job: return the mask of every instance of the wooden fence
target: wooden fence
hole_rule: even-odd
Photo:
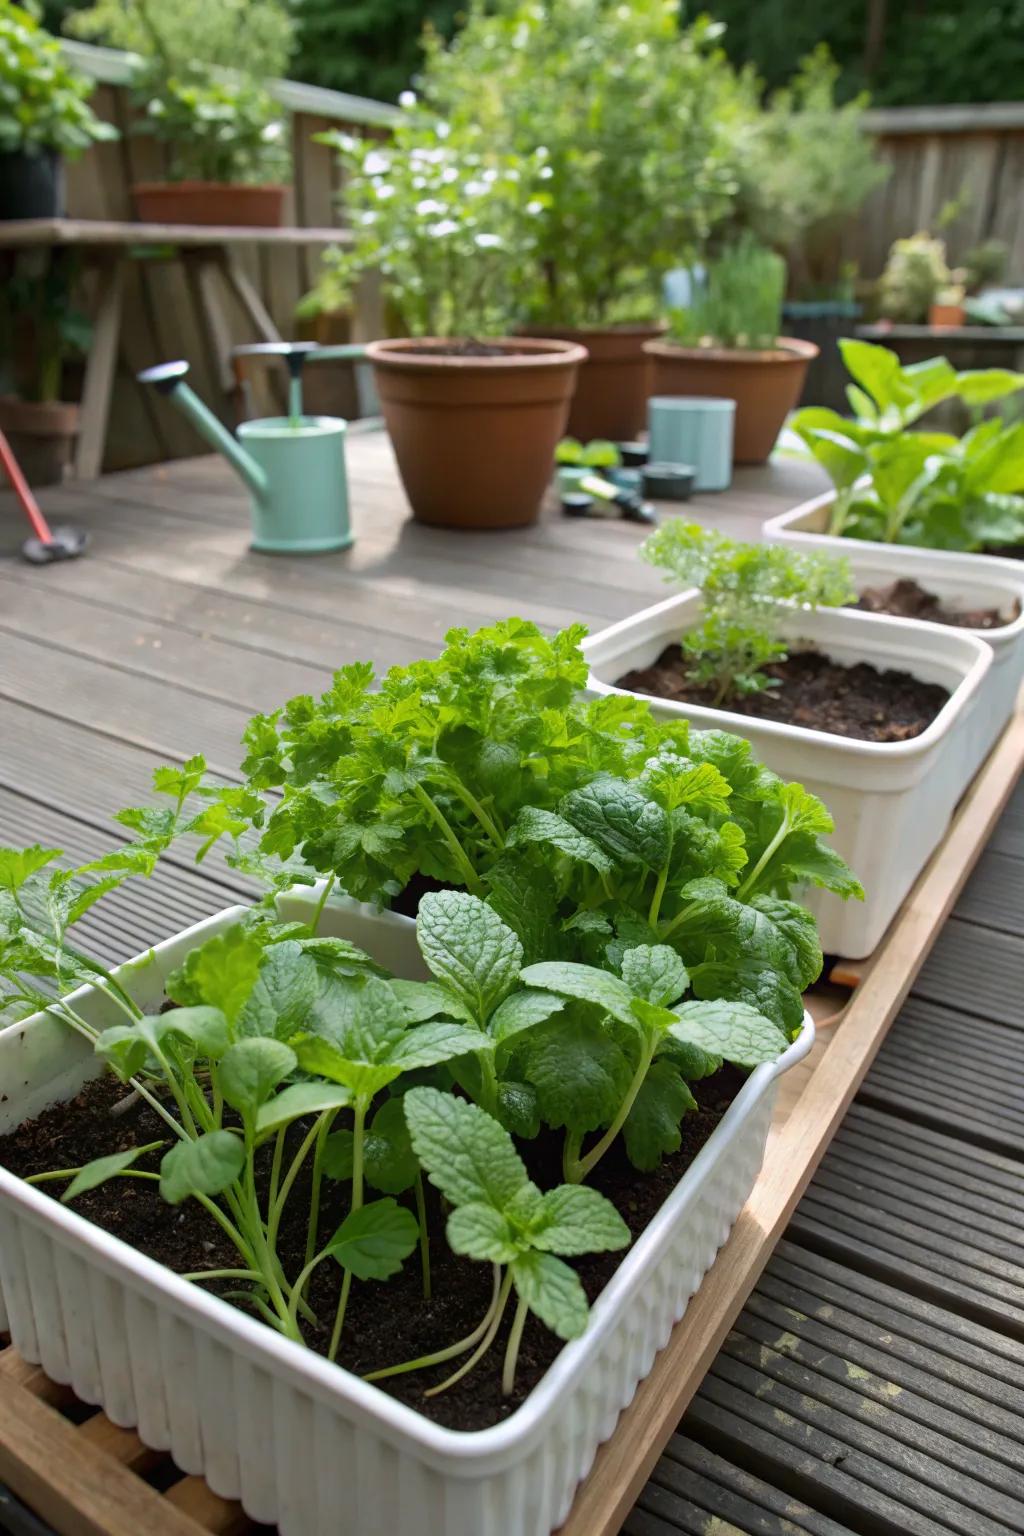
[[[1024,105],[990,105],[872,110],[864,122],[893,171],[846,232],[842,248],[866,278],[878,275],[892,240],[926,227],[934,232],[943,207],[955,203],[958,212],[944,231],[952,265],[981,240],[997,237],[1009,247],[1008,276],[1024,282]],[[198,387],[211,388],[198,316],[181,267],[172,261],[133,263],[127,309],[125,369],[119,381],[106,468],[124,467],[198,450],[201,444],[184,421],[169,422],[166,409],[155,413],[132,384],[131,371],[171,356],[186,355],[195,367]],[[75,63],[98,79],[95,109],[122,131],[119,141],[95,147],[69,171],[69,214],[82,218],[131,219],[131,183],[160,177],[165,169],[164,151],[152,138],[131,134],[130,67],[128,56],[79,44],[67,44]],[[297,226],[321,228],[338,224],[338,171],[334,152],[312,140],[323,129],[349,126],[364,134],[386,134],[397,109],[378,102],[287,81],[275,88],[291,120],[293,180],[286,218]],[[318,251],[300,247],[238,251],[242,262],[282,334],[293,335],[295,303],[314,281]],[[377,312],[369,297],[357,310],[354,333],[361,339],[376,332]],[[249,340],[241,314],[229,317],[235,341]]]

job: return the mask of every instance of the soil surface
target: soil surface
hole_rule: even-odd
[[[424,356],[483,358],[501,357],[526,354],[530,349],[511,346],[502,346],[471,338],[444,344],[424,344],[408,347],[409,352]]]
[[[900,579],[884,587],[868,588],[862,591],[858,602],[852,606],[863,611],[922,620],[953,626],[986,630],[1002,627],[1017,617],[1016,613],[1006,617],[998,608],[968,609],[958,610],[944,606],[940,598],[909,579]]]
[[[353,1282],[338,1361],[359,1375],[445,1348],[473,1331],[487,1310],[492,1294],[492,1267],[452,1255],[443,1236],[445,1216],[437,1193],[427,1185],[433,1299],[425,1300],[418,1252],[389,1283]],[[168,1128],[142,1100],[115,1117],[110,1113],[129,1091],[109,1074],[89,1083],[72,1102],[54,1107],[0,1141],[0,1163],[18,1176],[81,1165],[93,1158],[166,1137]],[[194,1201],[175,1208],[163,1202],[153,1181],[120,1178],[78,1197],[75,1211],[178,1273],[239,1266],[240,1259],[217,1225]],[[441,1396],[425,1398],[425,1389],[442,1381],[466,1358],[378,1383],[382,1389],[439,1423],[460,1430],[482,1429],[509,1416],[524,1400],[564,1346],[531,1315],[524,1331],[513,1396],[500,1395],[501,1361],[514,1307],[510,1306],[492,1350],[473,1371]],[[635,1237],[648,1225],[719,1122],[744,1081],[745,1073],[729,1066],[691,1088],[700,1108],[682,1122],[683,1145],[657,1171],[640,1174],[629,1165],[619,1140],[588,1180],[614,1202]],[[277,1248],[286,1272],[294,1276],[303,1267],[310,1187],[300,1174],[287,1206]],[[326,1354],[342,1271],[326,1260],[314,1273],[308,1296],[320,1324],[305,1329],[308,1344]],[[533,1177],[543,1189],[561,1183],[561,1134],[547,1133],[519,1147]],[[592,1303],[612,1276],[628,1249],[573,1261]],[[320,1220],[320,1234],[332,1232],[347,1212],[348,1186],[325,1181]],[[293,1153],[310,1122],[299,1122],[289,1130],[289,1148]],[[230,1290],[233,1282],[199,1282],[214,1294]],[[56,1199],[65,1184],[55,1181],[37,1187]],[[269,1147],[257,1180],[264,1192],[269,1166]],[[157,1170],[160,1151],[134,1165]],[[231,1304],[251,1310],[237,1290]]]
[[[848,667],[812,650],[796,652],[764,669],[773,682],[769,688],[715,705],[713,687],[690,681],[689,664],[678,644],[667,647],[653,665],[624,674],[616,683],[619,687],[655,697],[728,710],[738,714],[772,720],[853,739],[880,742],[899,742],[921,735],[949,699],[948,691],[939,685],[925,683],[902,671],[880,670],[864,662]]]

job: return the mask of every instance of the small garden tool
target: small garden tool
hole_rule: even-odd
[[[5,435],[0,430],[0,462],[13,491],[33,530],[33,535],[22,545],[21,552],[23,558],[34,564],[45,564],[60,560],[76,558],[84,552],[89,536],[83,531],[67,526],[50,528],[28,484]]]

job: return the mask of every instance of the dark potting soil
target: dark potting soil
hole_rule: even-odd
[[[475,339],[467,339],[438,345],[424,345],[408,349],[421,355],[447,357],[490,358],[524,354],[531,349],[502,346]]]
[[[453,888],[431,876],[415,872],[403,890],[393,899],[389,911],[412,918],[416,917],[421,899],[426,894]]]
[[[898,742],[916,737],[926,729],[950,697],[941,685],[922,682],[904,671],[880,670],[864,662],[847,667],[815,651],[798,651],[764,669],[773,681],[771,687],[715,706],[713,687],[694,683],[689,676],[689,664],[678,644],[667,647],[652,666],[628,672],[618,679],[617,686],[650,696],[728,710],[743,715],[772,720],[855,739],[879,742]]]
[[[338,1361],[358,1376],[442,1349],[473,1332],[492,1299],[492,1267],[452,1255],[443,1235],[445,1217],[437,1192],[426,1186],[433,1297],[425,1301],[418,1251],[390,1282],[353,1283]],[[55,1106],[0,1141],[0,1164],[19,1176],[70,1167],[167,1136],[167,1127],[142,1100],[115,1117],[111,1111],[129,1091],[110,1075],[93,1080],[73,1101]],[[175,1208],[161,1200],[156,1183],[139,1179],[115,1179],[75,1199],[75,1211],[178,1273],[238,1266],[240,1258],[214,1221],[193,1200]],[[382,1389],[440,1424],[459,1430],[482,1429],[507,1417],[522,1403],[564,1346],[531,1315],[524,1330],[513,1395],[502,1398],[500,1380],[505,1343],[514,1309],[511,1302],[495,1344],[478,1366],[443,1395],[427,1398],[424,1390],[441,1382],[468,1357],[378,1383]],[[613,1201],[636,1238],[648,1225],[719,1122],[744,1081],[745,1073],[729,1066],[691,1088],[700,1108],[683,1119],[681,1148],[653,1172],[640,1174],[629,1165],[619,1141],[606,1155],[589,1181]],[[309,1195],[308,1169],[292,1189],[277,1247],[287,1274],[296,1275],[304,1263]],[[327,1260],[314,1273],[308,1296],[320,1324],[306,1327],[306,1343],[323,1355],[327,1352],[342,1271]],[[548,1133],[519,1147],[534,1179],[544,1189],[561,1183],[561,1134]],[[592,1303],[629,1249],[573,1261]],[[320,1216],[320,1236],[332,1232],[347,1212],[348,1186],[325,1181]],[[285,1165],[308,1127],[308,1122],[291,1127]],[[157,1170],[161,1152],[139,1159],[136,1168]],[[65,1185],[57,1181],[37,1187],[56,1199]],[[215,1294],[231,1289],[233,1282],[200,1282]],[[259,1169],[265,1189],[270,1148]],[[247,1311],[244,1298],[232,1302]]]
[[[946,607],[938,597],[910,579],[899,579],[885,587],[867,588],[863,590],[857,603],[850,605],[862,611],[911,618],[953,626],[987,630],[997,628],[1011,622],[1018,615],[1005,616],[996,608],[966,609],[960,610]]]

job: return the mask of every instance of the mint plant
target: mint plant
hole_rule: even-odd
[[[702,622],[682,634],[681,643],[694,684],[711,689],[710,706],[721,707],[730,699],[774,686],[765,669],[772,663],[786,660],[787,650],[782,634],[788,602],[805,610],[851,603],[856,597],[846,562],[823,555],[797,553],[787,547],[737,541],[713,529],[675,519],[662,524],[640,547],[641,558],[664,569],[671,580],[700,590],[703,610]]]

